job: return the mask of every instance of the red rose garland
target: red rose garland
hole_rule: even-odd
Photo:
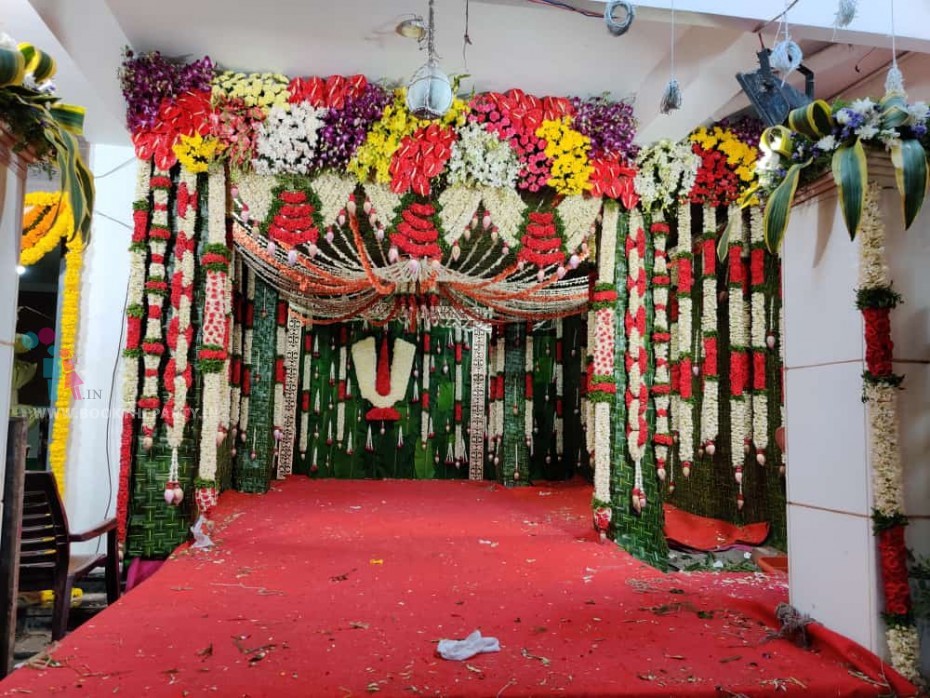
[[[627,350],[625,360],[625,368],[627,375],[627,386],[625,397],[627,412],[627,441],[628,451],[634,464],[634,484],[631,494],[632,506],[638,514],[647,504],[643,481],[642,464],[646,444],[649,439],[649,427],[647,419],[649,396],[646,378],[648,369],[648,352],[645,345],[647,273],[645,268],[646,252],[646,237],[642,219],[635,210],[631,219],[626,245],[628,269],[627,287],[629,300],[624,323],[627,339]]]

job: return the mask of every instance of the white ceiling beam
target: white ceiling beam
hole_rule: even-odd
[[[676,44],[676,76],[682,89],[683,107],[666,115],[659,112],[660,99],[670,75],[669,58],[664,59],[642,82],[642,86],[636,97],[636,112],[640,122],[637,143],[647,144],[663,138],[680,139],[687,135],[695,126],[712,119],[721,106],[733,100],[741,91],[735,76],[738,71],[752,70],[755,51],[759,49],[758,39],[752,34],[695,26],[681,33]],[[706,52],[708,44],[715,46],[715,52],[709,56]]]
[[[877,0],[859,0],[857,16],[847,28],[836,30],[834,26],[835,15],[840,0],[799,0],[788,14],[792,36],[796,39],[827,41],[890,48],[890,36],[892,27],[890,3]],[[756,33],[765,25],[766,34],[774,34],[778,24],[769,22],[784,10],[785,0],[757,0],[738,2],[731,0],[675,0],[676,21],[683,24],[706,25],[734,28]],[[898,49],[930,53],[930,5],[922,0],[895,3],[895,25]],[[669,21],[672,0],[635,0],[638,20]],[[585,7],[602,7],[608,0],[587,0]]]

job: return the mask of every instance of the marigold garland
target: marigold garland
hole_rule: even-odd
[[[60,193],[42,192],[34,192],[26,195],[23,208],[30,209],[24,213],[23,232],[19,264],[26,267],[34,265],[59,245],[62,239],[70,239],[74,232],[73,216],[67,196]]]
[[[76,359],[76,350],[80,305],[81,277],[85,244],[81,236],[74,236],[68,243],[65,258],[65,269],[61,310],[61,318],[58,336],[58,347],[60,370],[55,402],[55,416],[52,426],[48,455],[49,467],[55,477],[60,495],[65,496],[65,470],[71,421],[71,404],[77,385],[73,384]]]

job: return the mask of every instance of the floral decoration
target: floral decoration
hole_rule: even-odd
[[[568,116],[561,119],[544,121],[535,133],[540,138],[546,141],[544,152],[551,161],[550,174],[547,184],[555,189],[558,193],[567,195],[580,194],[590,189],[589,179],[591,174],[591,169],[588,159],[588,152],[591,148],[590,139],[573,128]]]
[[[319,130],[322,126],[322,111],[303,103],[284,106],[274,105],[259,128],[256,144],[256,154],[253,164],[255,172],[259,174],[309,174],[314,164]]]
[[[904,510],[903,474],[898,437],[897,393],[904,378],[892,372],[892,346],[889,313],[902,299],[892,288],[884,248],[885,229],[879,208],[880,192],[877,184],[871,182],[866,191],[860,235],[859,288],[857,292],[857,305],[865,317],[867,353],[864,380],[864,398],[868,407],[870,458],[872,473],[873,527],[877,539],[887,636],[892,666],[908,680],[917,681],[920,675],[918,630],[914,622],[908,575],[904,530],[908,523]]]
[[[689,194],[694,184],[701,161],[688,143],[676,143],[669,140],[662,140],[640,151],[636,161],[637,173],[635,179],[635,188],[644,210],[669,210],[679,201]]]
[[[448,167],[448,176],[450,184],[459,184],[471,187],[514,187],[520,171],[520,165],[516,153],[508,142],[503,141],[476,122],[471,122],[458,130],[458,137],[452,147],[452,152]]]
[[[267,113],[272,107],[286,107],[290,96],[288,91],[289,79],[281,74],[267,73],[246,74],[232,71],[223,71],[213,77],[212,84],[212,97],[215,103],[230,99],[241,99],[247,107],[258,107]]]
[[[74,233],[74,220],[67,196],[59,192],[30,192],[24,199],[23,237],[21,241],[19,264],[25,267],[32,266],[61,244],[62,239],[70,239]]]

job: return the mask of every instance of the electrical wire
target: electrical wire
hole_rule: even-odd
[[[134,155],[133,157],[124,162],[116,167],[101,175],[95,175],[93,180],[100,180],[110,176],[115,173],[132,164],[138,161]]]
[[[530,3],[550,6],[574,12],[583,16],[603,19],[603,14],[593,12],[579,8],[558,0],[526,0]]]

